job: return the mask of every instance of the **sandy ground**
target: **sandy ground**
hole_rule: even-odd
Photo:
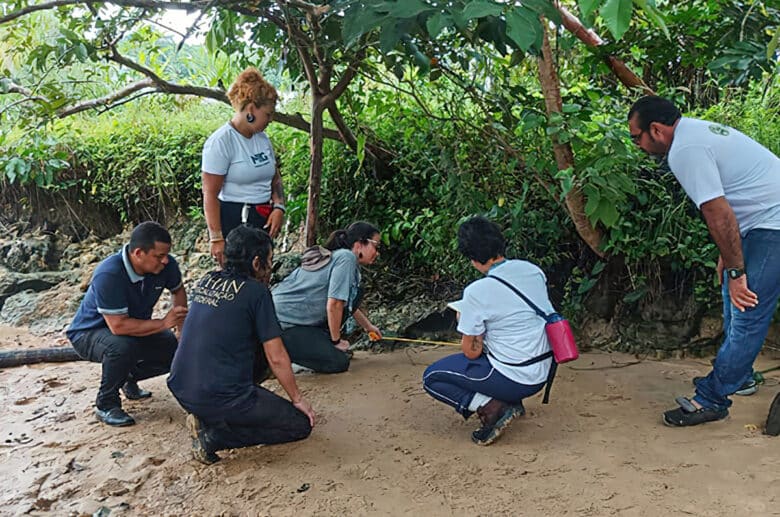
[[[469,441],[477,420],[466,421],[422,392],[420,379],[425,366],[452,351],[443,347],[406,349],[385,354],[357,353],[350,371],[336,376],[300,375],[299,383],[321,418],[309,439],[299,443],[222,452],[223,462],[208,467],[191,460],[183,413],[159,377],[141,384],[155,393],[150,400],[124,403],[138,423],[135,427],[116,429],[100,425],[91,414],[100,366],[93,363],[69,363],[25,366],[0,371],[0,514],[65,515],[128,515],[647,515],[780,515],[780,439],[763,435],[761,429],[780,377],[776,372],[753,397],[738,397],[728,420],[691,429],[669,429],[660,424],[660,412],[672,406],[674,396],[690,393],[690,378],[707,371],[707,360],[651,361],[620,367],[637,359],[623,354],[590,353],[560,369],[550,405],[542,405],[538,396],[526,402],[528,414],[514,423],[496,444],[482,449]],[[57,338],[42,340],[17,329],[0,329],[0,349],[13,349],[28,343],[53,346]],[[766,368],[779,362],[763,355],[756,366]]]

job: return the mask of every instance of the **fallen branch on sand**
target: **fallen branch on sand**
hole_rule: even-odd
[[[29,349],[13,351],[4,351],[0,352],[0,368],[11,367],[44,362],[60,362],[81,361],[82,359],[72,347],[58,347],[57,348],[35,349]]]

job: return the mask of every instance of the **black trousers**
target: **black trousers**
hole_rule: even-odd
[[[262,444],[277,444],[306,439],[312,431],[308,417],[285,399],[261,387],[254,387],[258,398],[255,404],[249,411],[232,413],[228,416],[220,419],[209,418],[198,416],[202,423],[204,431],[203,436],[206,448],[210,452],[234,448],[239,448]]]
[[[329,331],[321,327],[301,326],[296,326],[283,331],[281,337],[292,362],[321,373],[338,373],[346,371],[349,367],[350,360],[348,355],[335,347],[331,341]]]
[[[113,335],[107,327],[86,332],[72,344],[77,353],[84,359],[102,364],[102,376],[96,400],[96,408],[103,410],[121,406],[119,389],[128,379],[137,381],[168,373],[177,347],[177,339],[170,330],[144,337],[124,336]]]
[[[226,239],[230,231],[242,224],[241,217],[241,213],[245,203],[228,202],[220,201],[220,211],[221,231]],[[263,229],[267,222],[266,218],[257,213],[253,205],[249,205],[247,222],[245,223],[249,226],[254,228]]]

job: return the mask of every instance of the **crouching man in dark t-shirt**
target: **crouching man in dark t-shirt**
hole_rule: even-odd
[[[308,402],[303,399],[294,378],[289,357],[280,336],[281,332],[267,284],[270,275],[272,255],[272,241],[265,231],[241,225],[229,233],[224,252],[224,270],[207,273],[192,290],[190,310],[183,327],[180,343],[173,361],[168,386],[183,408],[190,413],[187,417],[187,425],[192,437],[193,457],[208,465],[219,460],[216,451],[262,444],[274,444],[300,440],[308,437],[315,422],[315,414]],[[253,369],[257,354],[264,354],[268,365],[289,397],[291,402],[253,383]]]
[[[89,288],[66,334],[77,352],[83,359],[102,363],[102,377],[97,397],[95,414],[100,421],[113,426],[125,426],[134,424],[135,420],[122,409],[119,393],[120,388],[128,399],[140,399],[150,397],[151,393],[139,388],[137,381],[168,373],[177,344],[177,338],[170,329],[181,325],[187,313],[187,298],[179,268],[174,258],[168,254],[171,247],[171,239],[167,230],[157,223],[149,221],[140,224],[133,230],[129,243],[118,253],[102,261],[94,271]],[[153,309],[165,287],[171,292],[174,306],[162,319],[152,319]]]

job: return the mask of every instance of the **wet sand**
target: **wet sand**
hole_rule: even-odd
[[[90,515],[104,507],[114,515],[568,515],[780,515],[780,439],[761,434],[768,407],[778,389],[779,371],[768,375],[768,382],[753,397],[737,397],[728,420],[689,429],[670,429],[661,425],[660,412],[673,406],[674,396],[691,393],[690,379],[709,370],[707,360],[646,361],[622,367],[637,360],[626,354],[587,353],[579,361],[560,367],[549,405],[541,405],[540,395],[527,401],[528,414],[514,423],[494,446],[478,448],[469,440],[478,420],[463,421],[452,409],[434,401],[423,392],[420,379],[425,366],[453,350],[443,347],[406,349],[384,354],[357,352],[350,371],[339,375],[300,375],[297,380],[321,418],[309,439],[298,443],[220,452],[224,460],[210,467],[191,460],[183,413],[160,377],[141,383],[155,395],[146,401],[125,401],[125,407],[138,421],[132,428],[111,428],[96,422],[91,411],[100,372],[100,365],[81,362],[24,366],[0,370],[0,515]],[[6,350],[32,343],[38,346],[56,346],[56,338],[37,338],[17,329],[0,329],[0,348]],[[757,368],[773,367],[778,361],[761,356]],[[281,391],[273,381],[265,386]]]

